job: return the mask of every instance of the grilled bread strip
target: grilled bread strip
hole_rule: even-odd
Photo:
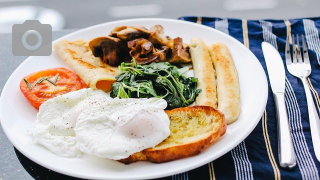
[[[118,161],[123,163],[128,164],[138,161],[148,161],[156,163],[160,163],[179,159],[192,156],[198,154],[210,145],[218,140],[221,136],[225,134],[227,125],[224,118],[223,114],[217,110],[211,107],[207,106],[193,106],[189,107],[178,108],[171,110],[167,110],[166,112],[170,120],[170,129],[171,133],[169,137],[155,147],[153,148],[146,149],[140,152],[133,154],[127,158]]]
[[[217,81],[218,107],[218,108],[225,116],[227,123],[230,124],[238,119],[240,112],[240,91],[238,75],[234,62],[230,53],[226,45],[222,43],[215,43],[208,46],[211,57],[214,67],[216,71]]]
[[[197,88],[201,89],[202,91],[201,92],[196,99],[195,104],[198,105],[210,106],[216,108],[217,108],[217,96],[215,78],[215,71],[213,67],[212,62],[207,45],[200,39],[196,38],[192,38],[190,41],[190,52],[193,66],[194,74],[195,77],[198,78],[198,83]]]
[[[59,57],[67,64],[69,68],[79,75],[80,77],[90,88],[103,90],[107,92],[111,90],[112,83],[116,81],[115,76],[120,73],[118,68],[110,66],[102,62],[100,58],[93,56],[92,52],[89,48],[89,42],[81,40],[73,41],[62,40],[54,44],[54,48]]]

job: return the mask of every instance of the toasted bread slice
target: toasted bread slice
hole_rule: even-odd
[[[160,163],[174,160],[192,156],[200,153],[207,147],[218,140],[221,136],[225,134],[227,125],[223,114],[214,108],[207,106],[194,106],[190,107],[178,108],[171,110],[167,110],[166,113],[168,114],[170,121],[170,127],[171,133],[169,137],[155,147],[146,149],[140,152],[133,154],[127,158],[118,161],[123,163],[128,164],[138,161],[148,161],[156,163]]]

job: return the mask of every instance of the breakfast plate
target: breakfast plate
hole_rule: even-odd
[[[207,43],[220,42],[226,44],[230,51],[238,71],[240,86],[241,110],[240,116],[238,120],[227,127],[227,132],[221,139],[198,155],[183,159],[165,163],[158,164],[147,162],[137,162],[129,165],[125,165],[119,162],[87,155],[80,158],[67,158],[58,156],[42,146],[34,143],[29,132],[33,127],[37,112],[29,103],[20,91],[19,86],[22,77],[39,70],[56,67],[68,67],[57,55],[53,49],[52,56],[32,56],[26,59],[12,74],[4,87],[1,95],[0,110],[1,125],[6,135],[16,148],[27,157],[33,161],[47,168],[60,173],[80,178],[95,179],[146,179],[163,177],[183,172],[199,167],[216,159],[228,152],[236,146],[248,136],[257,125],[262,115],[266,105],[268,92],[266,76],[262,67],[258,60],[251,51],[238,41],[230,36],[212,28],[197,24],[178,20],[146,18],[148,19],[131,19],[105,23],[83,29],[65,36],[55,41],[56,42],[63,39],[70,40],[76,40],[81,39],[88,40],[100,36],[106,36],[115,27],[124,25],[129,26],[144,26],[149,28],[157,24],[164,26],[164,34],[173,37],[181,37],[184,42],[189,42],[192,37],[197,37],[203,40]]]

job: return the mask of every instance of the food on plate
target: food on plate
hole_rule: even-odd
[[[155,25],[148,30],[146,27],[140,26],[124,26],[116,27],[111,31],[110,36],[119,38],[125,41],[128,41],[133,40],[139,38],[145,38],[149,40],[150,42],[156,46],[166,45],[168,41],[170,38],[164,35],[164,28],[160,25]]]
[[[171,110],[166,110],[170,120],[170,129],[171,133],[169,137],[155,147],[146,149],[140,152],[133,154],[127,158],[121,160],[119,161],[123,163],[128,164],[138,161],[148,161],[152,162],[159,163],[170,161],[192,156],[200,153],[206,148],[217,141],[219,138],[225,134],[227,126],[223,114],[217,110],[211,107],[207,106],[194,106],[190,107],[178,108]]]
[[[56,154],[66,157],[76,157],[87,154],[119,161],[128,164],[138,161],[147,161],[160,163],[192,156],[200,153],[226,133],[227,125],[236,120],[240,113],[240,89],[236,68],[227,47],[221,43],[208,45],[198,38],[191,38],[190,45],[184,44],[182,38],[178,37],[173,39],[164,35],[164,30],[162,26],[156,25],[150,29],[140,26],[123,26],[114,28],[108,36],[95,38],[90,41],[79,40],[73,41],[63,40],[54,44],[55,50],[59,56],[73,71],[79,75],[84,89],[49,97],[40,107],[32,133],[34,142],[41,144]],[[48,84],[57,88],[61,78],[59,74],[43,75],[39,78],[22,80],[25,89],[34,90]],[[191,61],[194,77],[186,74],[190,71]],[[183,62],[190,64],[180,66]]]
[[[32,132],[34,142],[41,144],[53,152],[61,156],[68,157],[75,157],[80,156],[85,153],[116,160],[125,158],[132,154],[154,146],[158,144],[168,137],[170,133],[169,126],[169,119],[164,110],[167,104],[165,100],[156,98],[134,99],[136,98],[126,99],[110,98],[108,94],[100,90],[94,90],[90,88],[80,90],[68,93],[51,99],[42,104],[37,115],[37,119]]]
[[[167,55],[169,51],[169,47],[165,46],[163,46],[156,48],[149,40],[142,38],[137,38],[139,39],[135,39],[128,42],[128,46],[130,50],[130,52],[129,53],[131,57],[135,59],[135,61],[139,64],[148,64],[152,62],[162,62],[166,61]]]
[[[72,92],[50,99],[41,105],[37,114],[37,118],[34,124],[34,127],[31,133],[33,137],[34,142],[43,145],[51,151],[61,156],[68,157],[75,157],[80,156],[83,154],[80,150],[79,146],[76,139],[76,135],[74,129],[76,125],[78,118],[86,107],[92,105],[96,99],[106,101],[110,98],[103,92],[99,90],[95,91],[91,89],[81,89],[81,90]]]
[[[216,108],[217,108],[217,95],[215,77],[215,71],[213,67],[211,58],[206,44],[201,39],[197,38],[192,38],[190,41],[190,52],[192,60],[193,67],[194,73],[195,78],[198,78],[198,83],[197,88],[201,89],[202,91],[201,92],[196,99],[195,103],[198,105],[210,106]]]
[[[47,69],[35,72],[25,77],[23,77],[20,83],[20,89],[23,94],[31,104],[34,107],[38,110],[40,105],[49,99],[62,94],[81,89],[87,87],[85,83],[81,80],[79,76],[73,72],[67,69],[63,68],[54,68],[50,69]]]
[[[102,62],[100,58],[94,57],[89,47],[88,42],[82,40],[72,41],[62,40],[54,44],[54,48],[59,57],[67,64],[69,68],[79,75],[83,81],[87,84],[87,86],[93,89],[100,89],[107,92],[111,90],[111,84],[116,81],[115,76],[119,74],[119,70],[117,67],[113,67],[107,64]]]
[[[209,45],[209,50],[214,67],[216,71],[218,102],[218,108],[225,116],[227,123],[229,124],[237,120],[240,114],[240,93],[239,80],[236,68],[231,55],[226,45],[221,43],[216,43]]]
[[[124,61],[129,58],[131,59],[128,52],[129,52],[128,46],[127,46],[126,42],[114,37],[107,36],[105,37],[99,37],[94,39],[89,42],[89,46],[92,52],[95,57],[100,57],[101,61],[112,66],[116,66],[120,65],[121,62]]]
[[[121,99],[115,98],[97,105],[88,107],[85,109],[79,117],[75,130],[80,148],[80,150],[88,154],[95,155],[99,157],[107,158],[116,160],[125,158],[132,154],[147,148],[154,147],[165,139],[170,135],[170,131],[169,126],[170,122],[168,116],[164,110],[167,105],[166,100],[155,98],[149,98],[137,99],[133,98],[125,99]]]
[[[190,53],[189,52],[189,46],[183,43],[182,38],[178,37],[174,39],[173,39],[168,42],[167,47],[168,45],[171,49],[172,50],[170,55],[168,58],[168,62],[171,63],[176,63],[174,64],[181,63],[190,63],[191,61]]]
[[[172,39],[169,37],[164,35],[164,28],[160,25],[156,25],[148,29],[141,26],[122,26],[114,28],[109,35],[110,36],[96,38],[90,41],[90,48],[93,53],[94,57],[100,57],[102,61],[112,66],[117,66],[123,62],[129,62],[133,57],[138,64],[148,64],[152,62],[162,62],[167,61],[171,63],[186,63],[191,62],[191,60],[187,45],[183,43],[181,38],[179,37]]]
[[[186,77],[182,74],[190,69],[187,67],[183,68],[179,68],[167,62],[156,63],[152,63],[148,65],[140,65],[134,62],[130,63],[122,63],[120,67],[121,74],[116,77],[117,80],[118,81],[112,84],[112,90],[110,94],[111,97],[128,98],[148,98],[153,97],[162,98],[166,100],[168,104],[167,109],[171,109],[180,107],[184,107],[192,104],[201,91],[200,89],[197,89],[197,84],[198,80],[193,77]]]

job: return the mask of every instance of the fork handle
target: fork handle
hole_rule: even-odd
[[[281,167],[286,168],[291,168],[295,167],[296,163],[296,159],[294,150],[290,133],[290,129],[286,110],[284,98],[284,93],[274,93],[274,98],[277,112],[278,136],[278,153],[280,164]]]
[[[310,88],[309,87],[306,78],[301,78],[304,87],[307,100],[309,118],[311,135],[315,154],[318,161],[320,162],[320,122],[318,114],[312,97]]]

